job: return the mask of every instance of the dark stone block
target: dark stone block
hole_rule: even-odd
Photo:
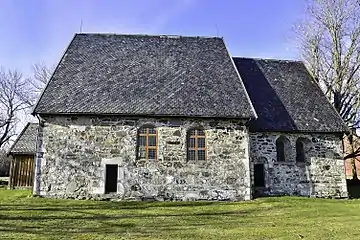
[[[179,136],[180,137],[181,136],[181,132],[178,130],[176,130],[173,134],[173,136]]]
[[[180,162],[174,162],[173,164],[174,168],[182,168],[183,166],[184,165]]]
[[[214,128],[219,124],[218,121],[210,121],[210,124],[209,122],[210,127]]]
[[[202,176],[205,177],[209,177],[212,175],[208,172],[202,172]]]
[[[110,152],[112,154],[119,154],[120,152],[120,150],[115,148],[116,149],[111,149]]]
[[[133,191],[137,191],[141,190],[141,186],[139,184],[135,184],[131,186],[131,190]]]
[[[174,181],[178,184],[185,184],[186,182],[186,180],[182,179],[177,179]]]
[[[124,121],[124,125],[133,126],[137,125],[136,124],[136,122],[134,121]]]
[[[169,125],[173,127],[177,127],[181,126],[182,122],[180,119],[172,119],[169,121]]]

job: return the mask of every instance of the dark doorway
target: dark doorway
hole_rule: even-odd
[[[117,192],[117,188],[118,172],[118,165],[114,164],[110,164],[112,165],[106,165],[106,169],[105,184],[105,193],[110,193]]]
[[[264,164],[255,164],[254,167],[254,181],[255,187],[265,187],[264,169]]]

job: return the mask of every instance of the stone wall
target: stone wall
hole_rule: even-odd
[[[324,197],[347,197],[347,191],[343,156],[342,143],[340,137],[333,134],[295,134],[273,133],[250,133],[250,150],[252,175],[252,185],[254,185],[254,174],[253,170],[254,164],[264,164],[265,176],[265,187],[259,187],[255,188],[255,195],[294,195]],[[287,150],[286,162],[277,162],[276,143],[276,139],[282,135],[289,140],[290,144]],[[309,145],[305,154],[305,162],[296,162],[296,149],[295,145],[298,138],[308,139]]]
[[[194,200],[242,200],[251,198],[248,130],[241,121],[190,120],[186,119],[128,119],[110,117],[106,118],[90,117],[58,117],[44,117],[44,123],[39,132],[37,154],[36,181],[34,185],[34,192],[38,195],[65,198],[70,198],[108,197],[121,199]],[[136,140],[138,128],[145,124],[152,124],[156,126],[158,133],[158,161],[145,163],[136,160]],[[202,163],[189,162],[186,158],[186,134],[188,129],[199,125],[203,127],[206,135],[207,153],[207,161]],[[105,164],[118,164],[118,176],[117,193],[110,196],[104,194]]]

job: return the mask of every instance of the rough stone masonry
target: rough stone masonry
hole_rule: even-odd
[[[341,140],[332,134],[286,134],[290,144],[287,150],[287,162],[277,162],[275,141],[282,133],[249,133],[243,121],[167,119],[151,119],[104,117],[46,117],[44,125],[40,130],[37,159],[37,179],[34,191],[40,195],[63,198],[105,198],[145,200],[149,199],[160,200],[249,200],[254,195],[294,195],[328,197],[347,197],[346,181],[343,176],[344,164],[341,158]],[[158,160],[147,162],[136,159],[137,132],[140,127],[148,124],[155,126],[158,132]],[[204,163],[187,161],[186,150],[186,135],[188,130],[198,126],[203,127],[206,135],[207,159]],[[117,193],[105,194],[105,168],[106,164],[116,164],[118,168]],[[295,159],[295,140],[300,137],[310,140],[305,162],[298,163]],[[254,164],[264,164],[265,187],[254,187]]]
[[[257,195],[290,195],[303,196],[326,197],[335,197],[340,198],[348,196],[344,168],[344,161],[342,157],[342,142],[340,137],[333,134],[313,134],[309,133],[305,134],[299,133],[286,134],[280,133],[263,133],[250,133],[250,145],[251,149],[250,153],[253,171],[254,164],[264,164],[265,187],[257,187],[253,186]],[[285,136],[289,142],[287,148],[285,148],[287,158],[285,162],[277,162],[276,139],[281,136]],[[296,140],[300,138],[307,141],[305,148],[306,149],[304,162],[296,162]],[[254,172],[252,172],[252,182],[254,185]]]
[[[108,196],[112,198],[144,200],[149,199],[166,200],[247,200],[251,198],[248,130],[242,121],[187,120],[183,119],[131,119],[95,117],[62,117],[58,116],[45,118],[44,126],[40,129],[37,159],[37,180],[34,191],[43,196],[66,198],[100,198]],[[136,160],[136,141],[138,128],[145,124],[151,124],[157,128],[158,134],[158,160],[147,162]],[[206,135],[207,161],[195,163],[187,160],[186,153],[186,135],[188,130],[198,126],[203,127]],[[118,164],[118,175],[117,192],[109,195],[105,194],[105,164]]]

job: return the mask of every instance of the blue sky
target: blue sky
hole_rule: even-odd
[[[239,56],[286,59],[299,59],[296,44],[291,36],[291,27],[303,17],[305,0],[126,0],[101,1],[83,0],[35,0],[31,1],[11,0],[0,0],[0,65],[9,68],[15,68],[24,72],[30,71],[31,65],[42,61],[49,65],[57,63],[74,34],[80,31],[81,20],[83,32],[139,33],[154,34],[161,34],[223,36],[232,56]]]

